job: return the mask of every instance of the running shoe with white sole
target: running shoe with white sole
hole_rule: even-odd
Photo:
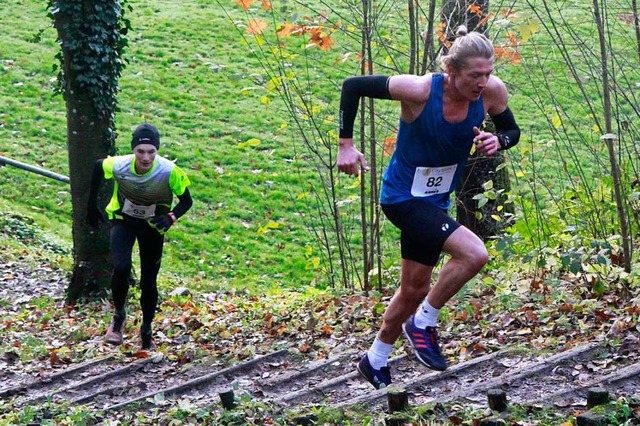
[[[403,323],[403,331],[410,343],[418,360],[431,369],[439,371],[443,371],[447,369],[447,363],[441,352],[438,341],[439,341],[437,327],[428,327],[421,329],[415,326],[413,314]]]
[[[385,388],[391,384],[391,377],[390,370],[388,366],[383,367],[379,370],[372,367],[369,361],[367,353],[365,354],[358,364],[357,369],[361,376],[374,386],[374,388],[379,389]]]

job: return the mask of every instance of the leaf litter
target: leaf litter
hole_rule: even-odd
[[[54,389],[60,396],[67,387],[77,402],[96,393],[107,397],[93,397],[95,408],[104,409],[125,399],[149,393],[146,399],[156,405],[168,403],[156,391],[165,388],[177,388],[186,381],[197,380],[208,374],[211,378],[193,391],[180,391],[179,403],[213,404],[215,392],[232,385],[270,399],[285,398],[288,403],[317,405],[330,395],[338,402],[370,392],[369,385],[357,376],[353,367],[373,339],[380,321],[381,303],[386,304],[389,296],[374,297],[361,294],[316,291],[307,293],[285,290],[258,295],[243,291],[194,294],[185,289],[164,294],[156,317],[154,333],[159,347],[155,354],[140,350],[136,338],[140,315],[134,288],[129,305],[130,312],[123,345],[115,348],[104,344],[103,336],[113,311],[108,300],[102,300],[73,305],[64,304],[64,294],[68,281],[67,272],[50,266],[44,260],[37,268],[18,261],[0,262],[0,356],[0,391],[23,387],[38,381],[44,382],[75,367],[81,370]],[[459,381],[453,377],[445,380],[440,388],[443,395],[460,394],[473,383],[493,380],[508,372],[541,362],[550,354],[569,350],[594,341],[612,341],[614,348],[568,365],[551,367],[550,374],[556,377],[571,377],[574,383],[588,383],[593,377],[639,361],[637,304],[608,293],[600,301],[576,300],[569,308],[567,304],[541,304],[525,298],[518,309],[510,311],[491,303],[492,295],[484,290],[469,301],[456,300],[449,309],[459,316],[442,324],[443,353],[458,365],[511,348],[517,349],[508,356],[499,356],[481,368],[469,367],[473,373]],[[440,378],[414,361],[405,345],[400,343],[394,353],[394,379],[404,383],[424,379],[429,384],[416,383],[415,401],[429,402]],[[261,365],[244,370],[237,369],[222,380],[210,372],[233,368],[261,356],[267,357],[284,348],[288,355],[270,358]],[[124,381],[116,382],[110,372],[141,362]],[[539,394],[558,392],[558,383],[537,381]],[[99,371],[81,366],[104,358]],[[91,383],[92,377],[104,377],[103,383]],[[477,394],[465,397],[472,402],[479,398]],[[36,393],[29,398],[43,398]]]

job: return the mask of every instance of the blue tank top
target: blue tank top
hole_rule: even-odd
[[[450,207],[450,195],[459,184],[473,143],[473,126],[480,127],[485,116],[482,96],[477,100],[470,103],[467,116],[464,121],[457,123],[449,123],[443,117],[443,92],[444,74],[433,74],[432,79],[430,96],[421,114],[411,123],[407,123],[400,119],[395,150],[383,177],[380,200],[381,204],[394,204],[414,198],[422,198],[445,210]]]

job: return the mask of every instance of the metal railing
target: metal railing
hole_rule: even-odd
[[[31,172],[66,183],[70,183],[69,177],[37,167],[20,162],[6,157],[0,156],[0,165],[6,164],[17,168]]]

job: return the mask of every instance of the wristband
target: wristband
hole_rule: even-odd
[[[168,212],[167,214],[170,218],[171,220],[174,225],[177,220],[177,219],[174,213],[172,212]]]

